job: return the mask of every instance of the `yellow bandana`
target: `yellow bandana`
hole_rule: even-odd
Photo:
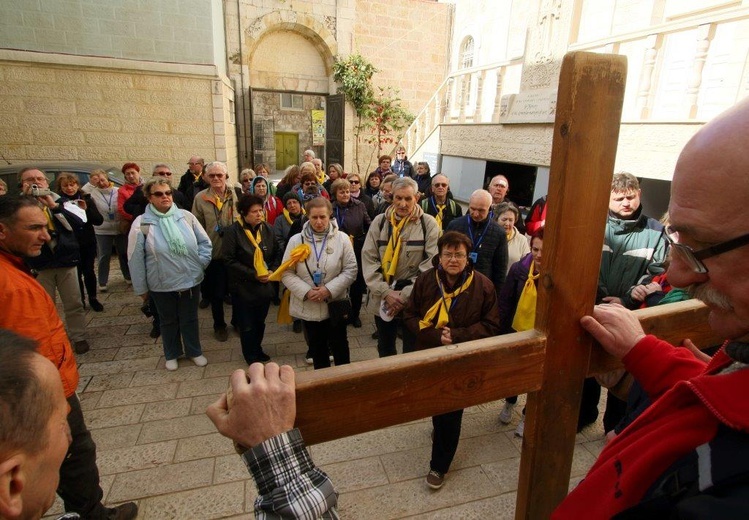
[[[437,215],[435,216],[439,229],[442,230],[443,213],[446,206],[445,204],[435,204],[436,207],[438,211],[437,210]]]
[[[514,228],[509,231],[511,232],[506,233],[506,238],[508,242],[515,236],[515,232]]]
[[[254,255],[253,262],[257,277],[268,275],[269,273],[268,269],[263,257],[263,252],[259,245],[262,241],[260,228],[258,229],[257,236],[253,237],[252,233],[248,229],[244,228],[243,229],[249,241],[254,247]]]
[[[289,225],[292,225],[294,221],[289,212],[286,208],[285,209],[284,207],[283,212],[284,217]],[[302,207],[302,211],[301,214],[304,215],[306,214],[305,210]]]
[[[47,225],[49,231],[53,231],[55,230],[54,226],[53,217],[51,211],[46,205],[43,209],[48,222]]]
[[[537,290],[534,282],[539,278],[540,272],[534,275],[534,261],[531,261],[529,273],[518,303],[511,327],[517,332],[528,330],[534,328],[536,311],[537,295]]]
[[[290,314],[290,293],[289,289],[285,289],[282,295],[281,300],[277,314],[277,324],[289,324],[293,323],[293,319]]]
[[[452,299],[456,297],[461,293],[468,289],[473,280],[474,273],[472,271],[463,284],[453,292],[449,293],[444,293],[432,307],[428,309],[422,320],[419,321],[420,330],[433,326],[438,329],[443,328],[449,323],[449,310],[451,307]],[[435,277],[442,292],[443,287],[437,271],[435,269]],[[436,316],[437,318],[436,324],[432,323]]]
[[[395,210],[390,214],[390,223],[392,227],[392,232],[382,259],[382,272],[385,280],[388,284],[396,272],[402,243],[400,237],[401,231],[410,217],[405,217],[399,222],[396,221]]]
[[[325,181],[325,175],[324,171],[321,170],[317,177],[317,180],[318,184],[322,185]]]
[[[280,265],[269,278],[270,281],[281,281],[281,278],[284,271],[297,265],[296,264],[305,260],[309,257],[311,250],[310,245],[303,243],[295,247],[290,253],[289,259]]]

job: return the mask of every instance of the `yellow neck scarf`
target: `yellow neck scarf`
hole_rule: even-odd
[[[322,185],[324,183],[325,179],[325,175],[324,171],[321,170],[317,177],[318,184]]]
[[[438,204],[434,203],[437,209],[437,215],[435,216],[439,229],[442,230],[443,214],[444,210],[446,206],[445,204]]]
[[[43,208],[45,216],[47,219],[47,226],[49,231],[53,231],[55,230],[54,226],[53,217],[51,211],[48,207],[44,206],[46,207]]]
[[[249,229],[243,227],[245,234],[250,242],[255,247],[254,252],[253,263],[257,276],[264,276],[269,274],[269,271],[263,257],[263,252],[259,245],[262,241],[261,232],[259,228],[256,237],[253,236]]]
[[[214,198],[215,204],[219,212],[223,209],[222,208],[228,197],[229,189],[228,191],[228,187],[225,192],[225,196],[223,200],[222,199],[215,191],[211,190],[214,195]]]
[[[284,217],[289,225],[292,225],[294,221],[289,212],[286,208],[285,209],[284,207],[283,212]],[[302,215],[306,214],[305,210],[303,208],[301,213]]]
[[[535,282],[539,277],[541,272],[534,274],[535,263],[531,260],[529,274],[518,302],[515,314],[513,318],[512,327],[516,332],[533,329],[535,325],[535,321],[537,298],[537,291]]]
[[[302,243],[295,247],[290,253],[289,259],[280,265],[269,278],[270,281],[281,281],[283,272],[290,268],[295,267],[297,263],[304,261],[309,257],[311,250],[310,246],[306,243]]]
[[[450,293],[444,293],[442,282],[439,278],[438,271],[435,269],[435,277],[440,288],[443,293],[441,298],[427,311],[422,320],[419,321],[420,330],[433,326],[438,329],[443,328],[449,323],[449,310],[452,304],[452,299],[456,297],[467,289],[472,284],[474,273],[472,271],[463,284],[454,291]],[[435,324],[432,323],[436,316],[437,320]]]
[[[511,232],[506,233],[506,238],[508,242],[513,239],[515,235],[515,231],[514,228],[509,231]]]
[[[396,272],[402,243],[400,236],[402,230],[410,216],[402,218],[400,222],[396,221],[395,210],[390,214],[390,223],[392,227],[392,232],[382,259],[382,270],[385,282],[389,283]]]

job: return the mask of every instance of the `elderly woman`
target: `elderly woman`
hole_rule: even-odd
[[[404,314],[405,323],[411,332],[416,335],[415,346],[417,350],[439,347],[498,335],[500,316],[493,282],[473,268],[467,256],[472,249],[472,242],[465,234],[455,231],[448,231],[438,241],[438,255],[431,260],[434,267],[419,275],[416,280]],[[432,417],[434,429],[430,467],[425,481],[430,488],[437,489],[442,486],[457,449],[461,428],[463,409]]]
[[[354,173],[350,173],[346,179],[350,185],[350,194],[353,199],[355,199],[364,204],[371,219],[372,218],[375,210],[375,205],[370,197],[365,194],[362,186],[361,175]]]
[[[376,205],[380,203],[381,201],[379,193],[382,180],[384,176],[378,171],[374,171],[369,174],[366,179],[364,187],[364,193],[374,201],[372,202]]]
[[[531,251],[519,261],[512,264],[499,296],[499,305],[501,320],[501,335],[530,329],[533,325],[528,316],[535,317],[536,297],[536,290],[540,276],[544,231],[542,227],[532,235],[530,243]],[[504,407],[499,416],[499,420],[504,424],[509,424],[517,401],[517,396],[511,396],[506,398]],[[522,437],[524,432],[525,410],[515,432],[515,436]],[[523,316],[516,316],[521,299],[523,299]],[[532,286],[526,287],[528,280],[533,281]]]
[[[80,211],[85,211],[86,221],[82,229],[76,231],[76,237],[79,245],[80,257],[80,262],[77,267],[78,281],[82,300],[85,309],[84,287],[88,296],[90,308],[96,312],[103,312],[103,305],[97,300],[97,282],[94,265],[97,254],[97,243],[94,226],[99,226],[103,224],[103,218],[96,205],[89,194],[84,194],[80,189],[78,177],[72,173],[62,172],[57,178],[56,183],[57,187],[56,191],[60,195],[61,203],[69,202],[78,206]]]
[[[314,369],[330,367],[329,348],[332,353],[336,365],[349,364],[350,358],[346,327],[348,323],[339,315],[330,316],[328,303],[346,299],[348,290],[356,278],[357,262],[349,237],[338,230],[336,225],[331,222],[332,206],[328,200],[319,197],[307,202],[306,209],[308,221],[304,225],[301,233],[293,236],[289,241],[283,260],[288,261],[296,247],[305,244],[309,249],[309,255],[290,269],[283,272],[282,282],[291,291],[290,313],[293,317],[301,319],[313,360]]]
[[[362,304],[362,298],[366,290],[366,286],[361,269],[361,252],[371,220],[363,203],[351,197],[349,180],[339,179],[332,184],[333,204],[333,216],[337,223],[339,231],[348,235],[353,245],[357,263],[357,277],[350,290],[350,295],[352,303],[352,310],[350,318],[350,322],[356,329],[361,327],[360,313]]]
[[[130,229],[135,216],[125,210],[125,203],[143,183],[140,172],[140,168],[135,162],[129,162],[124,164],[121,170],[125,178],[125,184],[119,188],[117,203],[117,208],[120,219],[120,232],[125,235],[127,241]],[[125,280],[128,285],[131,283],[129,277],[125,277]]]
[[[312,163],[305,163],[300,164],[300,182],[293,187],[293,191],[299,195],[300,199],[305,202],[315,197],[321,196],[327,199],[330,198],[328,193],[318,181],[318,179],[315,167]]]
[[[250,193],[250,189],[252,180],[257,177],[256,172],[249,168],[244,168],[240,173],[239,178],[239,182],[242,194],[246,194]]]
[[[131,269],[134,290],[145,302],[150,296],[153,300],[160,318],[166,369],[172,371],[178,368],[178,359],[184,352],[198,367],[206,366],[207,360],[202,352],[199,336],[198,306],[200,297],[200,284],[204,276],[204,270],[211,261],[212,246],[210,239],[198,221],[190,212],[177,208],[172,199],[172,188],[168,180],[161,176],[148,181],[143,189],[149,203],[144,214],[136,218],[130,232],[129,264]]]
[[[292,190],[293,187],[300,182],[301,174],[298,165],[292,165],[287,167],[282,178],[276,186],[276,195],[283,200],[285,194]]]
[[[272,195],[276,195],[276,187],[270,182],[269,178],[271,170],[268,163],[258,163],[255,168],[256,175],[264,177],[268,183],[269,193]]]
[[[271,194],[269,190],[269,184],[266,178],[259,175],[252,180],[250,188],[250,193],[258,196],[263,199],[264,219],[271,226],[273,226],[277,217],[282,214],[284,208],[281,199]]]
[[[279,251],[285,251],[287,242],[290,237],[290,231],[295,222],[299,221],[302,217],[304,213],[302,207],[299,197],[294,192],[290,192],[285,195],[283,200],[284,204],[282,215],[277,218],[274,224],[274,232],[275,238]]]
[[[418,185],[419,192],[423,194],[423,196],[431,196],[431,171],[429,163],[422,161],[416,163],[416,169],[414,179]]]
[[[87,187],[93,201],[103,218],[103,224],[94,227],[98,256],[98,283],[100,292],[107,292],[110,269],[110,262],[113,245],[116,250],[120,268],[126,280],[130,278],[127,256],[127,235],[121,232],[121,218],[118,210],[119,189],[110,183],[107,172],[103,170],[94,170],[90,175]]]
[[[273,295],[273,289],[269,281],[269,276],[278,265],[281,254],[276,245],[273,230],[264,219],[264,200],[256,195],[243,195],[237,203],[238,220],[225,230],[221,250],[221,256],[227,268],[229,286],[232,292],[232,303],[237,321],[235,325],[239,331],[243,356],[247,363],[270,361],[270,357],[262,349],[265,327],[265,322]]]
[[[530,252],[530,248],[528,240],[524,234],[520,233],[515,225],[519,218],[519,212],[515,205],[508,202],[503,202],[498,204],[496,210],[497,214],[496,217],[499,224],[505,231],[507,239],[508,253],[508,258],[507,271],[509,274],[510,267]]]
[[[329,166],[328,173],[328,179],[323,183],[323,187],[330,193],[332,189],[332,183],[336,180],[344,178],[344,173],[343,168],[339,163],[334,163]]]

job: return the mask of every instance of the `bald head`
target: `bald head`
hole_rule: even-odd
[[[480,189],[473,192],[469,200],[469,212],[471,219],[475,222],[482,222],[488,218],[491,205],[492,205],[492,197],[490,193],[485,190]]]
[[[492,198],[494,204],[499,204],[497,203],[503,202],[506,196],[509,191],[509,184],[507,178],[503,175],[495,175],[491,180],[489,186],[489,192]]]

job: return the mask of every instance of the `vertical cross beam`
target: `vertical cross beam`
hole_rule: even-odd
[[[589,364],[592,341],[579,326],[579,318],[591,312],[594,304],[611,181],[615,160],[626,77],[626,57],[620,56],[571,51],[564,57],[560,77],[553,137],[546,226],[537,310],[536,328],[548,338],[541,390],[529,394],[518,489],[516,519],[546,519],[567,493],[572,461],[582,386]]]

